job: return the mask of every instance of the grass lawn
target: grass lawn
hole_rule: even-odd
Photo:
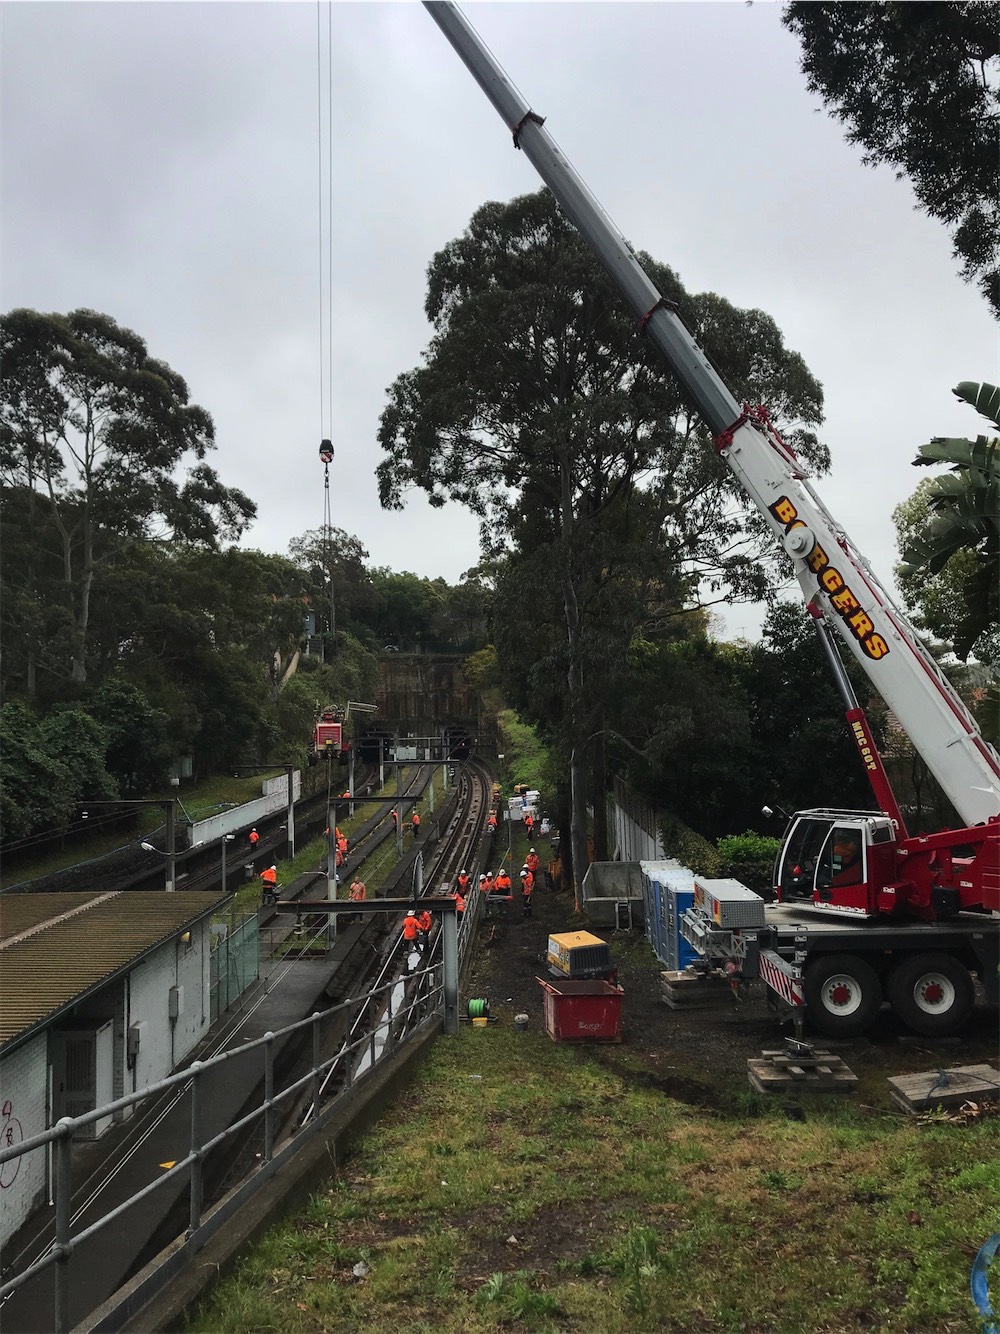
[[[917,1120],[831,1096],[806,1102],[806,1120],[787,1119],[779,1105],[747,1093],[743,1109],[727,1113],[691,1107],[593,1058],[586,1050],[552,1043],[541,1033],[499,1025],[438,1039],[422,1072],[303,1212],[272,1229],[184,1326],[189,1331],[336,1331],[345,1334],[486,1334],[498,1331],[585,1331],[589,1334],[652,1334],[656,1331],[811,1332],[876,1330],[944,1334],[982,1329],[968,1294],[969,1270],[981,1242],[1000,1228],[1000,1119],[983,1119],[964,1125],[930,1117]]]

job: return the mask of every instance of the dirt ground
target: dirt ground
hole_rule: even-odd
[[[663,970],[640,930],[612,932],[594,927],[575,913],[570,896],[541,889],[535,892],[532,917],[523,920],[519,898],[505,908],[503,918],[482,923],[479,946],[463,990],[463,1000],[482,996],[490,1001],[490,1013],[502,1023],[513,1025],[516,1014],[527,1013],[532,1030],[544,1030],[543,992],[535,978],[549,976],[545,956],[550,932],[588,930],[610,942],[623,990],[623,1043],[585,1043],[586,1052],[617,1068],[631,1080],[647,1080],[672,1097],[695,1106],[745,1108],[751,1090],[746,1061],[778,1048],[794,1031],[767,1003],[764,983],[755,982],[739,1000],[724,993],[719,1008],[675,1010],[661,999],[660,974]],[[897,1110],[886,1080],[891,1076],[1000,1061],[1000,1015],[981,1000],[963,1034],[942,1040],[910,1035],[887,1009],[867,1036],[838,1041],[806,1033],[806,1040],[839,1056],[858,1077],[858,1085],[848,1096],[874,1108]]]

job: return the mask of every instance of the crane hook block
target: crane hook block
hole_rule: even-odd
[[[324,465],[328,465],[333,461],[334,455],[334,451],[332,443],[329,439],[323,439],[320,444],[319,451],[319,456]]]

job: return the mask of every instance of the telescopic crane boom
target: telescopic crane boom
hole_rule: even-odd
[[[991,822],[990,836],[1000,834],[1000,765],[1000,756],[983,738],[972,715],[868,563],[810,485],[808,470],[779,436],[763,408],[738,403],[672,307],[639,264],[632,249],[549,135],[543,120],[521,96],[457,6],[449,0],[424,0],[424,5],[510,130],[515,147],[528,157],[636,315],[641,332],[650,338],[713,433],[716,447],[789,555],[808,610],[836,631],[887,704],[968,828]],[[901,822],[863,715],[858,708],[847,715],[881,807],[892,817],[904,857],[914,853]],[[928,914],[932,876],[912,900]],[[989,895],[1000,908],[1000,876],[993,870]],[[963,908],[982,895],[980,885],[959,896]],[[891,901],[870,911],[886,911],[899,905],[898,886],[890,890]]]
[[[447,0],[426,0],[425,6],[513,134],[514,145],[525,153],[600,261],[712,431],[718,449],[790,555],[806,604],[817,608],[838,631],[927,764],[962,818],[972,825],[1000,814],[1000,757],[983,739],[974,719],[866,561],[809,485],[807,468],[781,440],[763,412],[737,402],[680,319],[643,270],[628,243],[552,140],[542,121],[514,87],[457,6]]]

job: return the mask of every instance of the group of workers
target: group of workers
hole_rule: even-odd
[[[486,898],[488,912],[491,904],[513,901],[513,890],[511,877],[505,868],[501,867],[495,875],[489,870],[479,876],[479,891]],[[540,858],[535,848],[531,848],[519,873],[519,884],[523,919],[532,916],[532,895],[538,881],[540,869]]]
[[[412,814],[409,821],[414,839],[416,840],[420,836],[421,818],[418,810],[414,807]],[[400,818],[398,810],[394,807],[390,813],[394,833],[398,831]]]

